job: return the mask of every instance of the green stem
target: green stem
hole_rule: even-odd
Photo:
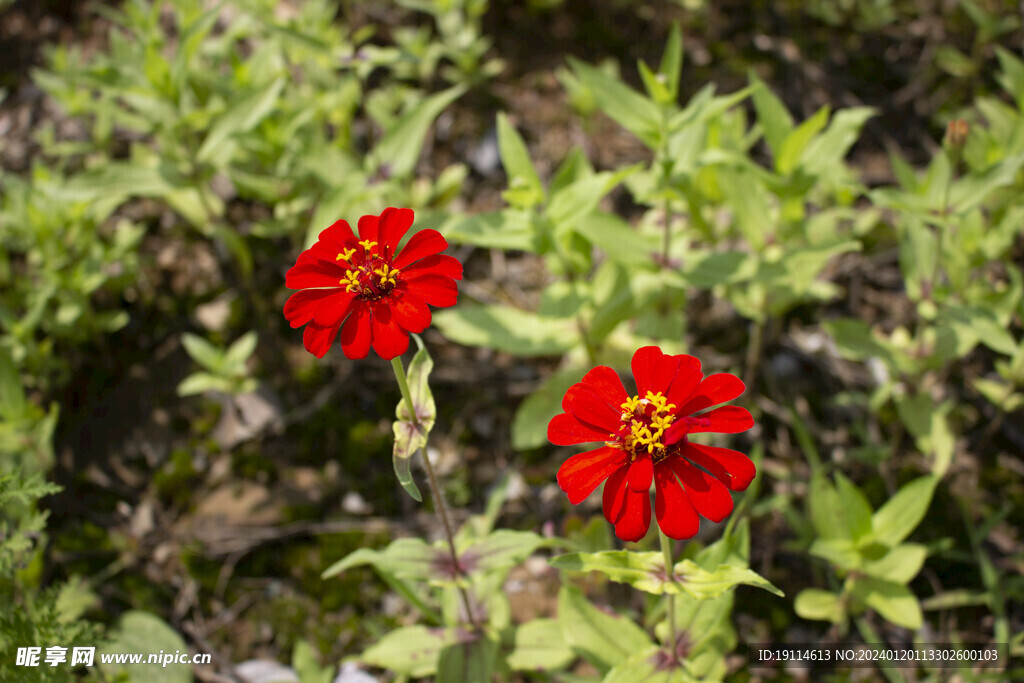
[[[421,459],[426,470],[431,491],[439,517],[442,523],[444,530],[454,573],[458,575],[464,575],[459,563],[452,529],[436,474],[428,456],[426,444],[423,445]],[[407,411],[416,430],[422,429],[422,425],[415,409],[405,370],[400,357],[394,357],[391,362]],[[466,617],[472,625],[477,626],[468,596],[463,586],[457,585],[466,613]]]
[[[667,605],[669,625],[668,651],[670,656],[674,661],[678,661],[676,628],[674,604],[674,593],[667,593]],[[664,559],[665,569],[666,581],[670,583],[675,583],[674,564],[672,554],[672,542],[666,534],[659,528],[659,537]]]

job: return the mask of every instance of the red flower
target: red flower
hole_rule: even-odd
[[[340,220],[321,232],[316,243],[299,256],[296,263],[286,274],[286,287],[299,290],[285,302],[284,313],[293,329],[305,325],[303,339],[305,348],[320,359],[325,355],[340,330],[343,353],[350,359],[365,358],[372,347],[381,358],[391,360],[408,349],[409,333],[421,333],[431,322],[429,306],[446,307],[456,304],[457,292],[455,281],[462,278],[462,265],[454,257],[438,254],[449,245],[440,233],[430,228],[416,232],[400,252],[397,246],[414,221],[414,212],[406,208],[388,208],[379,216],[363,216],[358,223],[358,239],[345,220]]]
[[[730,491],[745,490],[756,474],[754,465],[746,455],[730,449],[690,443],[687,435],[704,432],[737,433],[752,428],[754,421],[748,410],[737,406],[723,406],[695,415],[699,411],[736,398],[745,388],[739,377],[725,373],[704,377],[698,359],[687,355],[667,355],[654,345],[640,348],[632,357],[632,369],[639,394],[629,398],[617,373],[607,366],[596,367],[568,390],[562,402],[563,413],[554,417],[548,425],[548,439],[557,446],[604,441],[603,447],[572,456],[558,470],[557,481],[573,505],[582,502],[604,479],[603,512],[621,540],[636,542],[645,536],[651,523],[650,488],[653,479],[656,494],[655,513],[660,528],[672,539],[692,538],[699,529],[699,515],[719,523],[734,509]]]

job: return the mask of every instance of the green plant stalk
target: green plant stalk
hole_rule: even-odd
[[[669,654],[673,661],[678,661],[675,615],[674,604],[674,594],[669,592],[666,596],[667,600],[667,605],[669,629],[668,648]],[[666,580],[669,583],[675,583],[674,564],[672,554],[671,540],[659,526],[658,533],[664,559]]]
[[[454,573],[461,575],[462,571],[458,562],[458,556],[455,545],[454,536],[438,481],[424,444],[421,459],[428,476],[429,483],[436,508],[444,529]],[[421,424],[415,409],[405,370],[400,357],[396,357],[390,360],[407,410],[416,429],[421,429]],[[468,596],[463,586],[457,585],[466,613],[466,617],[473,626],[478,626],[475,621]]]

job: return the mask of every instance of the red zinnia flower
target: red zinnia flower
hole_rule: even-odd
[[[406,208],[388,208],[379,216],[363,216],[358,223],[358,239],[345,219],[340,220],[321,232],[316,243],[299,256],[296,263],[286,274],[286,287],[299,290],[285,302],[284,314],[294,329],[306,324],[303,337],[305,348],[320,359],[325,355],[340,330],[342,350],[349,359],[365,358],[372,347],[382,359],[391,360],[408,349],[409,333],[421,333],[431,322],[429,306],[446,307],[456,304],[457,292],[455,281],[462,278],[462,265],[457,259],[439,253],[449,245],[440,233],[430,228],[415,232],[400,253],[397,246],[414,221],[414,212]]]
[[[655,511],[659,527],[672,539],[692,538],[699,529],[699,515],[719,523],[734,509],[730,491],[745,490],[756,474],[754,465],[746,455],[730,449],[690,443],[687,435],[704,432],[739,433],[754,425],[750,412],[739,406],[722,406],[694,416],[699,411],[736,398],[746,388],[738,377],[725,373],[704,377],[698,359],[687,355],[667,355],[654,345],[639,349],[631,359],[638,394],[629,398],[617,373],[607,366],[596,367],[568,390],[562,402],[563,413],[554,417],[548,425],[548,439],[557,446],[604,441],[605,446],[570,457],[560,468],[556,480],[573,505],[582,502],[604,479],[603,512],[621,540],[636,542],[645,536],[651,523],[650,488],[653,479],[656,494]]]

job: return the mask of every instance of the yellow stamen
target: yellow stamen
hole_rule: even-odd
[[[339,284],[346,286],[346,292],[358,292],[360,288],[359,278],[358,280],[359,270],[347,270],[345,277],[340,280]]]
[[[395,286],[397,283],[396,277],[400,272],[397,268],[389,268],[386,264],[372,271],[380,277],[380,286],[384,286],[388,284]]]
[[[666,445],[662,441],[662,436],[675,419],[672,412],[675,408],[675,404],[670,404],[662,393],[648,391],[642,400],[638,395],[628,399],[621,404],[623,426],[618,434],[613,436],[618,442],[608,442],[608,445],[616,446],[630,453],[631,459],[635,459],[638,453],[645,451],[657,460],[666,451]],[[648,407],[653,407],[653,411],[648,415]]]
[[[348,248],[338,254],[335,261],[348,261],[355,252],[357,250],[354,248]]]
[[[377,241],[363,240],[358,243],[367,251],[370,251],[371,248],[377,246]]]

